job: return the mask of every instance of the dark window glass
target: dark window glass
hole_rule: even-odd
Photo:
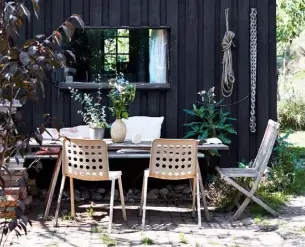
[[[152,30],[143,28],[139,29],[111,29],[85,28],[84,30],[80,29],[76,30],[71,42],[63,42],[63,48],[72,52],[75,56],[75,60],[67,53],[67,66],[77,69],[73,75],[73,81],[88,82],[108,82],[109,79],[114,78],[116,74],[123,73],[125,78],[131,82],[144,82],[167,83],[168,55],[168,33],[166,29],[156,29]]]

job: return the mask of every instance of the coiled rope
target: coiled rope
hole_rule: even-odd
[[[222,94],[224,97],[228,97],[232,96],[235,79],[234,75],[233,66],[231,47],[233,45],[234,47],[233,38],[235,37],[235,33],[229,30],[229,9],[225,9],[226,27],[226,32],[223,39],[222,43],[223,53],[224,51],[223,58],[223,63],[222,61],[223,67],[221,85]]]

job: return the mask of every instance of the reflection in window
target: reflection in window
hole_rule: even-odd
[[[115,77],[119,73],[123,73],[125,78],[131,82],[167,83],[168,37],[168,33],[166,29],[111,29],[85,28],[85,30],[78,29],[76,30],[71,42],[64,42],[62,47],[66,50],[70,50],[75,56],[75,60],[67,54],[67,66],[77,69],[74,77],[74,81],[89,82],[95,81],[100,82],[108,82],[108,80]]]

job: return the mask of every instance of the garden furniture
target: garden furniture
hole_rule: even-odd
[[[181,180],[188,179],[192,180],[192,214],[193,218],[195,215],[195,210],[196,194],[197,196],[198,225],[201,226],[200,188],[201,190],[206,217],[209,220],[206,198],[205,192],[202,185],[201,176],[198,163],[197,150],[197,140],[162,139],[157,139],[152,142],[151,155],[149,169],[145,170],[143,180],[141,201],[140,212],[140,216],[142,213],[142,227],[145,227],[146,208],[148,180],[149,177],[158,179],[175,180]]]
[[[61,156],[61,150],[58,154],[46,155],[37,155],[31,151],[31,149],[40,148],[42,147],[59,148],[61,149],[63,144],[62,140],[53,141],[51,140],[43,140],[41,145],[31,138],[30,145],[31,148],[29,153],[25,155],[25,159],[57,159],[48,193],[46,200],[46,207],[44,217],[46,220],[48,217],[57,181],[62,161]],[[135,144],[130,141],[126,141],[122,143],[112,143],[110,139],[104,139],[107,145],[108,151],[108,158],[115,159],[122,159],[129,158],[127,159],[144,158],[150,158],[150,153],[152,142],[150,141],[143,141],[139,144]],[[211,144],[199,143],[197,146],[198,151],[217,150],[227,150],[230,148],[226,145],[222,144]],[[198,153],[198,158],[204,158],[204,154]],[[140,152],[125,152],[125,150],[130,150],[134,151],[137,150]],[[200,180],[200,188],[203,190],[202,180]],[[148,151],[143,153],[142,154],[141,150]]]
[[[279,129],[279,124],[273,120],[269,120],[263,139],[255,160],[250,168],[222,168],[216,167],[216,169],[224,180],[231,185],[235,187],[239,191],[234,199],[234,203],[239,208],[231,219],[232,221],[238,219],[247,206],[250,202],[252,200],[262,207],[270,213],[275,216],[277,215],[277,212],[271,208],[257,196],[255,194],[259,186],[261,180],[267,167],[274,145],[278,135]],[[239,178],[250,178],[254,179],[252,186],[252,188],[248,189],[239,184],[237,180]],[[246,197],[241,206],[238,202],[239,198],[243,193]]]
[[[109,171],[109,167],[107,145],[103,140],[65,139],[63,143],[62,154],[61,161],[62,159],[62,178],[55,216],[55,225],[58,225],[58,216],[66,177],[70,177],[70,186],[71,208],[71,216],[75,218],[74,190],[73,179],[76,179],[88,181],[111,181],[110,213],[110,218],[108,230],[110,234],[112,227],[115,183],[118,180],[121,203],[122,207],[123,219],[127,221],[121,176],[123,172],[119,171]]]

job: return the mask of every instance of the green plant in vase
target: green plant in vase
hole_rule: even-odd
[[[80,102],[82,105],[83,109],[78,111],[78,112],[82,117],[84,122],[90,126],[89,130],[90,138],[93,139],[103,139],[104,135],[104,130],[109,127],[109,126],[106,120],[106,116],[105,109],[106,107],[101,105],[102,99],[101,92],[99,88],[98,93],[97,101],[95,101],[91,95],[86,93],[82,95],[79,93],[77,89],[69,88],[70,92],[71,92],[71,96],[76,102]]]
[[[128,119],[128,105],[134,100],[136,91],[135,85],[131,84],[120,75],[115,79],[110,80],[109,85],[111,89],[108,95],[110,99],[111,103],[111,107],[109,108],[116,120],[111,127],[111,137],[114,142],[124,142],[126,135],[126,127],[122,119]]]
[[[227,145],[231,143],[229,136],[232,134],[237,134],[232,125],[229,121],[234,121],[237,119],[230,117],[230,112],[224,112],[221,106],[222,100],[216,102],[215,97],[214,86],[207,91],[197,92],[201,99],[194,104],[192,110],[184,109],[187,114],[194,116],[196,116],[197,120],[184,125],[187,126],[191,129],[184,138],[196,138],[202,141],[208,138],[216,137],[222,141],[222,143],[227,144]],[[218,155],[218,153],[215,149],[209,152],[212,155]]]

